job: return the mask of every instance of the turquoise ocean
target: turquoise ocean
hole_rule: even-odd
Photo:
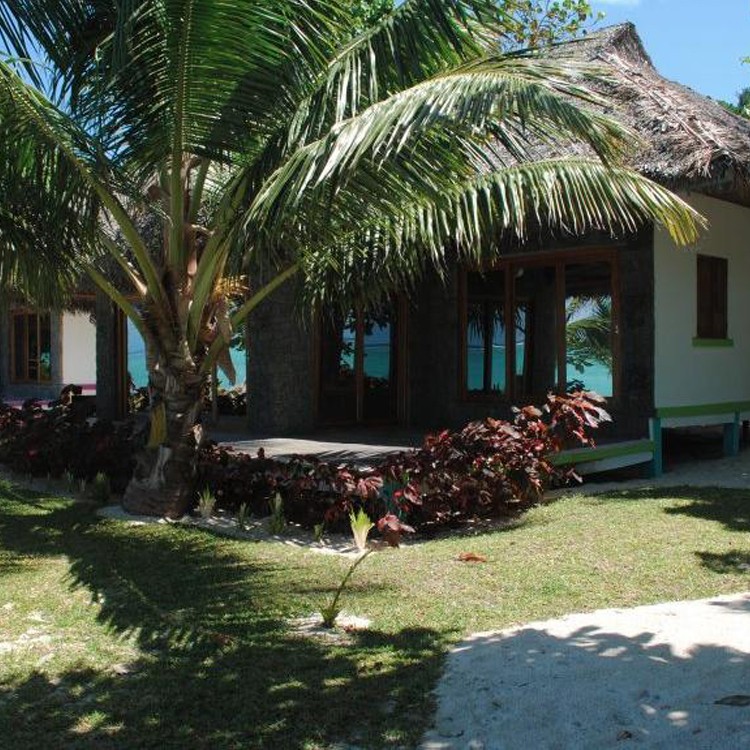
[[[136,387],[145,387],[148,382],[145,354],[145,347],[142,337],[128,320],[128,371]],[[244,385],[246,381],[246,372],[245,351],[232,349],[230,353],[236,372],[236,385]],[[219,383],[221,388],[230,388],[231,384],[223,374],[219,371]]]
[[[610,372],[604,365],[596,364],[586,368],[582,374],[572,367],[568,367],[567,380],[581,380],[587,390],[593,390],[604,396],[612,396],[612,377]],[[129,322],[128,339],[128,369],[136,386],[141,387],[146,385],[148,380],[145,359],[145,347],[139,334]],[[367,377],[388,378],[390,369],[390,346],[386,343],[369,343],[366,348],[365,370]],[[483,365],[483,353],[481,347],[470,347],[468,355],[468,387],[481,388]],[[237,375],[237,385],[246,383],[246,369],[245,354],[243,350],[231,349],[231,356]],[[505,347],[496,345],[493,348],[493,373],[505,373]],[[227,389],[231,385],[223,374],[219,373],[220,386]],[[344,357],[343,361],[351,367],[353,366],[353,357]]]

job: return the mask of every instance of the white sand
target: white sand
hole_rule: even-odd
[[[437,691],[438,707],[433,729],[425,735],[421,750],[517,750],[627,748],[632,746],[667,749],[750,748],[750,706],[724,705],[715,703],[727,696],[750,696],[750,593],[698,601],[661,604],[625,610],[603,610],[588,614],[577,614],[502,631],[472,635],[452,651]]]

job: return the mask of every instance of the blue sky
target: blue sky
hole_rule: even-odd
[[[675,80],[711,97],[734,102],[739,91],[750,86],[750,65],[741,63],[742,57],[750,57],[750,2],[746,0],[636,0],[590,0],[593,10],[605,12],[606,17],[599,26],[630,20],[634,23],[654,64],[661,74],[670,79]]]

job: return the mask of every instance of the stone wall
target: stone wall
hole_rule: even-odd
[[[459,271],[455,265],[441,277],[436,273],[429,274],[408,298],[407,343],[406,426],[428,430],[460,426],[470,420],[491,416],[506,418],[511,415],[511,405],[501,400],[468,401],[462,398],[460,391],[461,349],[459,325]],[[249,427],[256,433],[288,434],[308,431],[316,427],[316,382],[313,324],[305,324],[296,304],[296,288],[290,283],[281,287],[249,317]],[[620,310],[620,395],[609,403],[615,422],[601,436],[615,438],[642,438],[648,434],[648,420],[654,408],[653,231],[649,228],[616,244],[619,267]],[[611,239],[600,237],[590,237],[586,244],[598,247],[613,245]],[[556,245],[547,240],[537,246],[549,249]]]
[[[276,290],[249,315],[247,325],[247,342],[248,426],[253,433],[280,435],[307,432],[315,427],[315,383],[312,323],[305,321],[297,301],[297,287],[294,281],[288,281]]]
[[[631,237],[625,246],[618,251],[620,280],[620,394],[609,407],[614,421],[610,432],[622,438],[643,438],[648,436],[649,419],[654,413],[654,318],[653,227],[648,227]]]

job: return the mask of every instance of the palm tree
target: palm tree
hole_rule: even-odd
[[[584,85],[593,74],[523,52],[505,55],[496,47],[508,21],[494,0],[408,0],[354,39],[346,0],[0,0],[0,36],[8,53],[0,68],[0,183],[8,188],[0,207],[0,275],[42,303],[53,301],[83,272],[124,311],[144,337],[152,392],[151,438],[123,500],[130,511],[180,515],[191,503],[201,386],[238,325],[271,293],[294,276],[318,303],[364,288],[371,294],[411,278],[429,263],[441,263],[449,246],[475,261],[495,250],[493,241],[503,230],[523,234],[528,217],[577,232],[591,226],[630,230],[646,219],[661,222],[679,242],[695,238],[696,215],[667,191],[618,165],[629,138],[623,127],[581,104],[599,101]],[[593,154],[590,159],[531,161],[532,144],[583,141]],[[244,270],[254,279],[244,302],[233,308],[226,303],[227,278]],[[113,265],[122,281],[113,282]]]
[[[567,361],[577,369],[579,373],[583,373],[585,368],[593,364],[599,364],[612,372],[612,299],[610,295],[585,295],[570,298],[566,306],[566,345]]]

